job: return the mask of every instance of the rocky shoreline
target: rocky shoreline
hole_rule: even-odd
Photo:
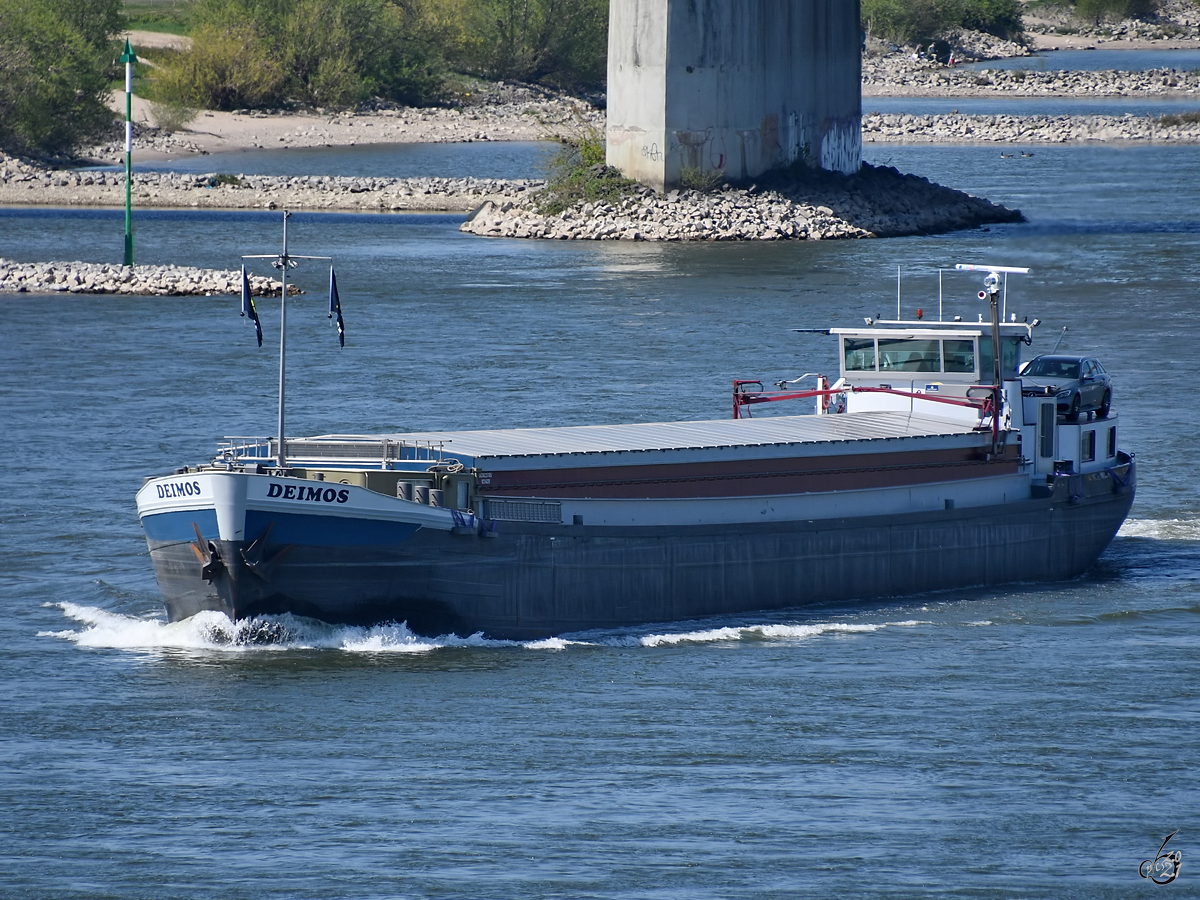
[[[194,296],[239,295],[241,291],[241,272],[169,265],[128,267],[117,265],[62,261],[38,263],[21,263],[0,258],[0,292],[37,293],[65,292],[75,294],[114,294],[148,296]],[[256,296],[279,296],[281,282],[264,277],[250,275],[251,292]],[[289,285],[289,294],[298,293],[294,285]]]
[[[1184,121],[1176,117],[1167,124],[1155,117],[1129,115],[1119,116],[1065,116],[966,115],[955,113],[943,115],[923,115],[870,113],[863,116],[862,134],[864,143],[941,143],[1058,144],[1078,142],[1122,142],[1186,144],[1200,143],[1200,116]]]
[[[639,187],[610,203],[580,203],[558,215],[542,215],[537,207],[544,181],[464,178],[403,178],[134,172],[133,200],[137,208],[274,209],[379,212],[472,212],[460,229],[476,235],[567,240],[687,241],[708,240],[829,240],[935,233],[1023,219],[1019,212],[890,169],[869,167],[849,178],[817,172],[776,175],[749,186],[726,185],[710,192],[676,191],[663,196]],[[1093,142],[1200,143],[1200,116],[1060,116],[883,114],[870,111],[871,97],[1195,97],[1200,110],[1200,71],[1157,70],[1148,72],[977,70],[946,66],[886,50],[869,54],[863,61],[864,143],[1053,144]],[[341,114],[204,113],[194,128],[172,135],[143,121],[136,127],[135,155],[193,155],[233,147],[344,146],[365,143],[532,139],[575,127],[602,124],[603,111],[556,94],[496,84],[454,109],[422,110],[379,107]],[[67,263],[19,264],[0,260],[0,291],[174,295],[237,294],[237,273],[173,267],[125,267]],[[0,155],[0,204],[121,208],[125,193],[124,172],[59,167]],[[966,32],[955,39],[970,54],[1007,56],[1024,52],[1024,47],[971,43],[977,36]],[[278,284],[255,278],[255,293],[278,292]],[[114,158],[118,146],[93,148],[92,158]]]
[[[870,97],[916,96],[935,97],[975,97],[994,96],[1017,97],[1155,97],[1194,96],[1200,104],[1200,70],[1183,70],[1168,68],[1140,71],[1098,70],[1070,70],[974,69],[944,66],[932,61],[914,61],[899,54],[863,61],[863,89],[864,109],[868,108]]]
[[[468,211],[488,199],[501,201],[518,199],[526,192],[541,186],[542,181],[463,178],[388,178],[333,176],[275,176],[208,174],[201,175],[134,171],[133,204],[139,208],[269,209],[367,211]],[[123,207],[125,196],[124,172],[46,168],[27,161],[0,157],[0,204],[21,204],[98,207]]]
[[[893,168],[865,165],[857,175],[845,176],[811,170],[797,178],[781,173],[747,188],[728,186],[715,192],[673,191],[663,196],[643,187],[615,203],[580,203],[556,215],[544,215],[536,209],[536,194],[523,204],[484,202],[459,229],[479,236],[573,240],[679,241],[806,240],[855,239],[945,232],[996,223],[1024,221],[1020,212],[933,183],[922,177],[902,174]]]
[[[544,186],[540,179],[400,178],[332,176],[277,176],[135,172],[133,197],[136,208],[285,209],[298,210],[468,212],[485,203],[522,205],[524,198]],[[1085,116],[928,114],[920,115],[867,112],[863,117],[864,143],[928,143],[1053,144],[1096,142],[1122,142],[1200,144],[1200,119],[1194,116],[1160,118],[1148,116]],[[53,168],[0,154],[0,204],[118,208],[124,205],[124,172]]]

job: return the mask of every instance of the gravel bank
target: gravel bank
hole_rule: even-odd
[[[133,267],[75,262],[20,263],[0,258],[0,292],[117,294],[165,296],[198,296],[240,294],[241,288],[240,272],[173,266],[141,266]],[[278,296],[282,284],[269,278],[251,275],[250,280],[252,293],[257,296]],[[289,286],[289,294],[296,292],[294,286]]]
[[[218,176],[134,171],[133,203],[136,207],[322,210],[365,211],[468,211],[488,199],[502,201],[519,199],[526,191],[541,186],[541,181],[461,178],[419,178],[409,179],[318,176]],[[119,207],[124,206],[125,173],[48,169],[26,161],[0,157],[0,204]]]
[[[1059,7],[1032,6],[1028,0],[1023,0],[1027,5],[1023,15],[1027,37],[1036,49],[1084,48],[1088,49],[1163,48],[1196,47],[1200,37],[1200,10],[1192,0],[1156,0],[1154,15],[1146,20],[1127,20],[1095,24],[1076,18],[1065,4]]]
[[[1076,142],[1148,142],[1182,144],[1200,144],[1200,122],[1163,125],[1157,118],[1142,116],[1023,116],[1001,115],[919,115],[870,113],[863,117],[863,139],[865,143],[1009,143],[1022,144],[1043,143],[1058,144]]]
[[[685,241],[710,240],[820,240],[894,236],[951,231],[991,223],[1022,221],[1021,213],[889,168],[866,166],[854,177],[815,172],[803,180],[791,180],[781,175],[745,189],[727,186],[718,192],[673,191],[662,197],[645,188],[615,205],[581,203],[557,215],[541,215],[529,201],[524,205],[486,202],[461,227],[462,231],[483,236],[574,240]]]
[[[900,96],[976,97],[983,96],[1043,97],[1148,96],[1195,96],[1200,103],[1200,70],[1159,69],[1137,72],[1107,70],[1075,71],[972,70],[945,66],[927,61],[913,61],[898,54],[880,58],[863,60],[863,88],[864,108],[869,97]]]

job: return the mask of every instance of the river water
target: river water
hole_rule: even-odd
[[[969,64],[964,68],[981,69],[1010,69],[1040,71],[1089,70],[1144,71],[1158,69],[1174,69],[1185,71],[1200,68],[1200,48],[1163,50],[1157,49],[1107,49],[1045,51],[1026,56],[983,61]]]
[[[1190,372],[1200,367],[1195,311],[1200,272],[1200,149],[1028,147],[1033,156],[1002,159],[995,147],[870,146],[871,158],[1025,209],[1029,224],[885,241],[694,245],[517,242],[462,236],[456,216],[296,214],[289,230],[291,252],[336,257],[348,338],[340,352],[323,307],[321,269],[295,271],[307,294],[291,305],[289,431],[298,433],[599,423],[727,416],[732,377],[782,378],[836,367],[827,338],[794,332],[895,312],[895,266],[903,266],[903,312],[936,309],[938,270],[966,260],[1032,267],[1009,282],[1009,311],[1042,319],[1033,350],[1065,349],[1098,353],[1114,376],[1122,445],[1138,454],[1142,482],[1130,521],[1099,563],[1080,580],[571,636],[530,644],[414,637],[401,626],[354,630],[290,621],[285,642],[263,647],[219,619],[165,625],[132,498],[143,476],[207,458],[220,436],[266,434],[274,428],[276,316],[262,303],[267,345],[259,351],[234,299],[6,295],[0,402],[10,439],[0,478],[0,809],[0,897],[422,898],[1145,897],[1187,894],[1200,837],[1195,768],[1200,756],[1200,530]],[[279,214],[159,212],[136,216],[138,261],[236,267],[239,256],[278,248]],[[120,214],[0,209],[0,257],[120,260]],[[1174,829],[1184,873],[1173,886],[1155,887],[1137,869]],[[946,314],[978,315],[974,277],[945,275]]]

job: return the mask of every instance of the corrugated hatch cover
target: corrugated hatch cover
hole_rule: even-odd
[[[445,454],[465,461],[510,458],[655,451],[745,448],[970,435],[979,433],[968,423],[901,412],[875,412],[869,413],[775,417],[752,419],[508,429],[449,432],[402,433],[374,436],[413,444],[432,445],[443,444]],[[326,435],[321,438],[352,437],[341,435]]]

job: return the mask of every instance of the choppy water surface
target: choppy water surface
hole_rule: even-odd
[[[1192,148],[1035,148],[1031,158],[1000,159],[995,148],[879,147],[871,157],[1026,209],[1030,224],[894,241],[702,246],[496,241],[459,235],[456,216],[296,214],[289,230],[292,252],[335,255],[349,339],[341,352],[322,308],[320,270],[296,270],[309,295],[293,304],[289,422],[296,433],[645,421],[726,416],[732,377],[783,378],[836,366],[825,339],[789,329],[848,324],[895,309],[895,264],[904,264],[903,308],[936,308],[937,270],[965,260],[1032,266],[1033,275],[1010,282],[1009,311],[1042,318],[1033,350],[1048,350],[1067,325],[1066,349],[1096,351],[1116,378],[1122,444],[1138,453],[1142,484],[1130,522],[1091,573],[1069,584],[958,592],[848,608],[786,611],[514,643],[412,635],[401,625],[344,629],[287,617],[234,624],[216,615],[165,624],[132,500],[142,476],[206,458],[221,435],[267,433],[274,427],[274,318],[262,304],[268,346],[259,352],[233,298],[175,299],[5,295],[0,390],[10,449],[0,473],[0,638],[4,647],[0,718],[0,895],[15,897],[413,898],[434,897],[1144,897],[1188,894],[1200,830],[1196,789],[1200,538],[1189,374],[1196,369],[1195,285],[1200,282],[1200,154]],[[241,255],[278,247],[277,214],[159,213],[137,217],[138,260],[232,267]],[[120,215],[0,210],[0,257],[120,259]],[[1174,829],[1186,864],[1176,884],[1155,888],[1136,869]],[[945,276],[947,313],[978,314],[973,277]]]

